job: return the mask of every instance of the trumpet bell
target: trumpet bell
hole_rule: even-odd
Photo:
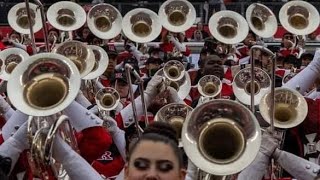
[[[22,61],[13,71],[7,85],[8,92],[8,96],[14,106],[23,113],[33,116],[48,116],[61,111],[67,107],[76,97],[80,88],[80,75],[75,65],[67,58],[59,54],[45,53],[30,56],[27,61]]]
[[[181,137],[182,127],[187,115],[194,109],[189,106],[184,104],[172,103],[162,107],[157,113],[154,119],[154,121],[159,121],[166,122],[172,125],[172,126],[175,130],[177,134],[176,133],[177,140],[178,138],[180,142],[181,141]]]
[[[157,71],[155,75],[157,75],[165,77],[165,80],[167,84],[177,90],[178,94],[178,95],[180,98],[181,99],[185,99],[188,95],[191,89],[191,82],[190,75],[186,72],[184,72],[184,76],[180,80],[176,81],[172,81],[168,80],[165,75],[164,70],[162,67],[161,69]]]
[[[217,40],[226,44],[235,44],[240,42],[244,40],[246,37],[249,31],[249,29],[247,21],[239,14],[235,12],[227,10],[223,10],[225,11],[219,11],[212,15],[209,21],[209,29],[211,33]]]
[[[73,31],[80,28],[85,24],[86,20],[86,13],[84,9],[79,5],[76,3],[68,1],[61,1],[51,5],[47,11],[47,18],[50,24],[57,29],[65,31]]]
[[[171,81],[178,81],[182,79],[184,75],[185,70],[184,69],[184,65],[179,61],[174,60],[170,60],[165,64],[163,68],[164,72],[164,76]]]
[[[55,47],[52,52],[55,53],[63,55],[71,60],[75,64],[79,71],[82,78],[86,76],[91,72],[94,67],[95,63],[95,56],[92,50],[88,46],[81,42],[77,41],[67,41],[65,42],[60,44]]]
[[[309,34],[313,32],[318,28],[320,20],[319,15],[319,13],[315,7],[311,4],[307,2],[303,1],[290,1],[283,5],[279,12],[279,17],[281,25],[288,31],[296,35],[304,35]]]
[[[10,49],[6,49],[0,52],[0,60],[1,68],[0,79],[7,81],[8,81],[12,72],[17,65],[21,62],[25,60],[30,57],[29,56],[28,54],[25,50],[18,48],[8,48]]]
[[[121,31],[122,14],[113,6],[109,4],[102,3],[96,5],[92,7],[88,13],[87,18],[87,23],[90,30],[93,34],[102,39],[111,39],[117,36]]]
[[[212,97],[212,98],[217,96],[221,92],[222,88],[222,83],[219,78],[213,75],[205,75],[207,76],[203,76],[199,81],[197,87],[200,94],[205,97]]]
[[[24,3],[19,3],[12,7],[8,13],[8,22],[11,27],[16,31],[22,34],[30,34],[29,24],[29,20],[27,14],[26,4],[23,2]],[[34,3],[29,3],[30,12],[31,18],[31,23],[34,32],[38,32],[42,27],[41,17],[40,12],[41,11],[37,10],[37,5],[33,4]]]
[[[172,32],[183,32],[189,29],[194,23],[196,19],[196,12],[194,6],[189,2],[185,0],[169,0],[165,2],[164,2],[159,9],[158,15],[159,15],[161,22],[162,25],[168,30]]]
[[[266,6],[262,4],[258,3],[253,3],[247,8],[246,13],[246,18],[249,26],[254,33],[261,37],[265,38],[269,38],[273,36],[276,33],[278,26],[276,17],[272,11]]]
[[[124,17],[122,21],[122,30],[126,37],[135,42],[142,43],[150,42],[157,38],[160,34],[162,29],[158,15],[154,12],[148,9],[144,8],[138,8],[128,12]]]
[[[217,100],[206,102],[195,108],[187,118],[183,125],[182,132],[182,141],[185,152],[193,163],[202,170],[210,174],[222,176],[236,173],[242,170],[250,164],[254,159],[259,150],[261,139],[260,127],[255,117],[249,109],[234,101],[217,99]]]
[[[246,105],[250,105],[251,103],[251,68],[249,67],[241,70],[235,75],[234,80],[232,84],[233,91],[237,99],[242,103]],[[254,78],[255,92],[253,92],[255,95],[254,101],[254,105],[258,105],[260,103],[261,99],[271,88],[271,80],[269,76],[266,72],[259,68],[255,68],[254,71],[255,76]]]
[[[87,80],[93,79],[97,78],[104,73],[108,66],[109,62],[109,60],[108,55],[104,49],[98,46],[92,45],[87,46],[90,48],[91,48],[95,57],[95,62],[94,66],[92,70],[89,74],[82,78],[82,79]]]
[[[95,100],[99,108],[106,111],[110,111],[116,108],[118,105],[120,101],[120,96],[118,92],[114,89],[110,87],[105,88],[101,89],[96,93]]]
[[[297,91],[286,88],[275,88],[275,103],[274,122],[274,126],[278,128],[291,128],[296,126],[303,122],[307,115],[308,110],[308,106],[306,101],[302,95]],[[259,106],[260,112],[265,121],[270,122],[270,108],[271,106],[270,93],[263,95]]]

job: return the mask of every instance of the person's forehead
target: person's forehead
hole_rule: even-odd
[[[177,160],[177,159],[173,151],[173,150],[169,144],[166,144],[162,142],[156,142],[149,140],[144,140],[137,145],[131,157],[134,158],[142,158],[149,159],[152,161],[162,160],[166,160],[174,162],[178,161]]]

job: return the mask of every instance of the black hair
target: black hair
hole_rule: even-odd
[[[288,55],[288,56],[284,58],[283,63],[283,64],[287,63],[292,64],[295,66],[297,65],[297,61],[298,61],[297,57],[293,55]]]
[[[130,146],[129,151],[127,158],[128,163],[129,162],[132,155],[136,149],[139,144],[144,141],[161,142],[170,146],[172,149],[178,161],[179,167],[180,168],[184,167],[183,166],[183,160],[181,152],[177,144],[171,139],[163,135],[155,133],[148,133],[144,134],[136,141]],[[148,151],[148,149],[145,150]]]
[[[303,53],[300,57],[301,61],[303,59],[307,59],[311,61],[313,60],[314,56],[313,54],[309,53]]]
[[[60,31],[59,30],[55,28],[52,28],[48,30],[48,34],[52,31],[56,32],[58,35],[59,36],[60,35]]]
[[[144,133],[142,134],[155,133],[156,133],[167,137],[172,140],[178,145],[178,140],[176,135],[177,133],[175,129],[174,129],[172,125],[167,122],[159,121],[155,121],[146,128],[144,129]]]

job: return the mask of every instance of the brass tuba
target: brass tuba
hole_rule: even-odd
[[[288,31],[296,35],[304,35],[309,34],[316,30],[318,28],[320,20],[318,10],[311,4],[307,2],[303,1],[290,1],[283,5],[279,12],[279,17],[281,25]]]
[[[261,141],[261,132],[260,127],[253,113],[249,109],[237,102],[229,100],[216,99],[202,104],[194,109],[184,122],[182,130],[182,141],[184,149],[188,157],[198,168],[207,173],[219,176],[234,174],[242,170],[246,167],[253,161],[259,150]]]
[[[246,105],[251,105],[251,79],[252,81],[251,74],[251,68],[249,67],[241,70],[235,75],[234,80],[232,84],[232,86],[234,94],[238,100],[242,103]],[[254,72],[254,93],[253,91],[255,97],[254,100],[254,105],[258,105],[263,95],[270,91],[271,87],[271,80],[269,76],[266,72],[259,68],[254,67]]]
[[[246,13],[246,18],[249,26],[253,32],[259,36],[264,38],[268,38],[273,37],[277,30],[278,26],[276,17],[272,11],[266,6],[262,4],[258,3],[253,3],[247,8]]]
[[[84,77],[90,73],[94,67],[95,61],[95,59],[93,51],[88,46],[81,42],[77,41],[67,41],[65,42],[60,44],[55,47],[52,52],[55,53],[63,55],[70,59],[77,67],[80,73],[81,77]]]
[[[86,20],[86,13],[84,9],[78,4],[74,2],[66,1],[61,1],[55,3],[51,5],[47,11],[47,15],[48,21],[51,25],[57,29],[64,31],[73,31],[80,28],[85,24]]]
[[[196,12],[194,7],[189,1],[185,0],[167,0],[160,6],[158,14],[159,15],[162,26],[168,30],[172,32],[183,32],[189,29],[195,23],[196,17]]]
[[[249,31],[249,29],[247,21],[239,14],[233,11],[225,10],[217,12],[211,16],[208,26],[211,33],[217,40],[226,44],[235,44],[240,42],[244,40],[246,37]]]
[[[101,3],[94,6],[90,9],[87,15],[87,23],[88,27],[93,34],[102,39],[111,39],[115,37],[119,34],[120,34],[122,28],[121,24],[122,20],[122,16],[120,12],[113,6],[110,4]]]
[[[8,81],[12,72],[17,65],[21,62],[25,60],[30,57],[29,56],[28,54],[25,50],[18,48],[8,48],[10,49],[6,49],[0,52],[0,64],[1,68],[0,75],[0,79],[7,81]]]
[[[130,11],[123,17],[122,24],[122,29],[125,36],[131,40],[138,43],[143,43],[150,42],[157,38],[160,35],[162,28],[158,15],[154,12],[148,9],[144,8],[138,8]]]
[[[306,101],[302,95],[298,92],[294,90],[287,88],[275,88],[275,96],[274,101],[275,99],[274,110],[274,127],[283,128],[291,128],[296,126],[303,122],[307,115],[308,110],[308,106]],[[270,98],[270,93],[263,95],[259,106],[260,112],[263,118],[270,124],[270,109],[272,101]]]
[[[26,5],[23,1],[23,3],[19,3],[12,7],[8,13],[8,22],[10,26],[11,27],[16,31],[22,34],[30,34],[29,23],[29,21],[27,13]],[[33,4],[34,3],[29,3],[29,6],[31,18],[31,23],[34,32],[38,32],[42,27],[41,17],[40,12],[41,11],[37,10],[37,5]]]
[[[189,106],[184,104],[175,103],[171,103],[162,107],[157,113],[155,116],[154,121],[160,121],[167,122],[172,125],[176,132],[176,136],[179,141],[179,146],[181,146],[181,137],[182,127],[185,120],[188,115],[189,114],[190,114],[193,109]]]

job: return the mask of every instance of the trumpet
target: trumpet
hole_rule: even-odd
[[[199,81],[197,85],[198,90],[201,95],[201,97],[200,102],[202,103],[213,99],[219,95],[222,89],[222,84],[221,80],[217,77],[213,75],[205,75],[207,76],[203,76]]]
[[[106,87],[106,88],[101,89],[96,93],[95,98],[96,104],[98,105],[99,111],[99,116],[103,118],[101,119],[104,119],[109,116],[110,116],[110,111],[114,110],[119,105],[120,101],[120,96],[118,92],[114,89],[110,87]]]
[[[159,91],[163,91],[167,88],[166,87],[170,86],[177,90],[178,94],[181,99],[183,99],[188,95],[191,88],[191,82],[189,74],[184,70],[184,65],[180,62],[175,60],[171,60],[166,63],[163,68],[157,71],[155,75],[163,76],[163,82],[159,87]]]

